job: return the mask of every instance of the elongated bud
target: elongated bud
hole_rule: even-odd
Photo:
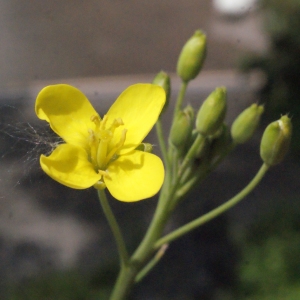
[[[145,152],[151,153],[153,152],[153,148],[152,144],[146,143],[142,143],[134,150],[137,150]]]
[[[260,150],[260,155],[262,159],[267,165],[271,166],[280,163],[284,158],[289,148],[292,132],[292,126],[290,118],[286,114],[278,120],[269,124],[265,130],[261,141]]]
[[[247,141],[252,137],[259,124],[261,116],[264,110],[264,108],[262,105],[258,106],[257,104],[252,104],[252,105],[244,110],[236,119],[233,123],[231,129],[231,135],[234,143],[239,144],[245,143]]]
[[[172,145],[179,149],[183,149],[187,146],[186,144],[189,140],[190,139],[193,127],[195,115],[194,117],[194,110],[189,104],[183,111],[179,111],[175,118],[174,122],[171,127],[170,134],[170,141]]]
[[[170,97],[171,91],[171,83],[169,75],[165,72],[164,71],[160,71],[155,77],[152,83],[160,86],[165,90],[166,96],[166,101],[162,111],[163,112],[165,111],[169,104]]]
[[[203,103],[197,115],[196,120],[196,130],[205,136],[214,134],[220,127],[223,123],[225,117],[226,111],[226,87],[219,87],[214,90]]]
[[[197,30],[191,38],[187,41],[182,50],[179,57],[177,64],[177,74],[181,77],[182,81],[187,82],[195,78],[199,73],[203,65],[204,60],[206,55],[206,36],[201,30]]]

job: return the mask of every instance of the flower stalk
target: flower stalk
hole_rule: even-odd
[[[115,217],[112,211],[108,201],[104,190],[97,190],[100,203],[102,207],[104,213],[112,231],[115,240],[117,245],[119,256],[120,263],[120,267],[123,268],[127,266],[129,261],[129,256],[126,247],[124,239],[119,226]]]

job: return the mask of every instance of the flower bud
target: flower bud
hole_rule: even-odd
[[[189,105],[182,111],[180,111],[176,114],[175,119],[171,127],[170,134],[170,143],[174,146],[179,149],[182,149],[186,147],[186,144],[189,140],[191,136],[192,131],[194,122],[194,112],[193,108]]]
[[[201,30],[197,30],[191,38],[187,41],[182,50],[179,57],[177,64],[177,74],[181,77],[182,81],[187,82],[195,78],[199,73],[203,65],[204,60],[206,55],[206,36]]]
[[[252,105],[244,110],[236,119],[233,123],[231,127],[231,135],[234,143],[239,144],[245,143],[248,140],[252,137],[259,124],[261,116],[264,110],[264,108],[262,105],[258,106],[257,104],[252,104]]]
[[[155,77],[152,83],[160,86],[165,90],[166,96],[166,101],[164,106],[162,112],[164,112],[168,106],[171,92],[171,83],[169,75],[166,72],[162,71],[155,76]]]
[[[292,126],[290,118],[286,114],[278,120],[269,124],[265,130],[261,141],[260,150],[260,155],[262,159],[267,165],[271,166],[277,164],[281,162],[288,151],[291,139],[292,130]]]
[[[219,87],[214,90],[203,103],[198,112],[196,120],[196,128],[198,132],[205,136],[209,135],[213,135],[220,127],[223,123],[225,117],[226,111],[226,87]]]
[[[151,153],[153,152],[153,148],[152,144],[146,143],[142,143],[134,150],[137,150],[145,152]]]

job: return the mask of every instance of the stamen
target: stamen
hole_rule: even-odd
[[[116,118],[118,119],[114,119],[113,123],[111,125],[109,130],[113,132],[111,133],[114,133],[115,129],[120,126],[123,125],[124,125],[124,124],[121,118]]]
[[[95,122],[96,128],[99,128],[101,121],[101,119],[99,115],[92,115],[90,119],[94,124]]]
[[[118,147],[117,151],[121,149],[119,148],[123,148],[121,147],[123,146],[126,139],[126,137],[127,129],[123,129],[123,131],[122,131],[120,140],[116,145],[116,147]]]
[[[100,130],[105,130],[105,127],[108,119],[106,114],[105,116],[104,114],[103,120],[101,122]]]
[[[126,134],[127,130],[125,128],[121,133],[120,141],[112,148],[108,154],[108,145],[113,136],[115,129],[120,126],[124,125],[123,120],[119,118],[114,119],[108,130],[107,125],[108,118],[105,114],[102,120],[98,115],[91,116],[91,121],[95,123],[96,127],[94,131],[90,129],[89,132],[90,158],[91,162],[95,165],[96,169],[99,170],[99,174],[104,176],[108,176],[107,173],[100,173],[105,169],[107,165],[112,159],[116,159],[118,157],[118,153],[123,146],[126,139]]]
[[[108,163],[112,158],[123,146],[126,139],[126,137],[127,129],[123,129],[123,132],[122,130],[120,141],[114,146],[106,157],[105,161],[105,165],[109,164]]]
[[[95,164],[96,164],[97,145],[97,143],[94,131],[90,129],[88,131],[89,135],[89,139],[90,153],[90,158],[92,163]]]

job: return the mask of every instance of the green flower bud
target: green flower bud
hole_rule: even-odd
[[[265,130],[261,141],[260,150],[260,155],[262,159],[267,165],[271,166],[280,163],[283,159],[288,151],[291,139],[292,131],[292,126],[290,118],[286,114],[278,120],[269,124]]]
[[[225,117],[226,111],[226,87],[219,87],[214,90],[203,103],[198,112],[196,120],[196,128],[198,132],[205,136],[212,135],[217,132],[217,131],[223,123]]]
[[[262,105],[258,106],[257,104],[252,104],[252,105],[243,111],[236,119],[233,123],[231,129],[231,135],[234,143],[240,144],[244,143],[252,137],[259,124],[261,116],[264,110],[264,108]]]
[[[146,143],[142,143],[134,150],[137,150],[145,152],[151,153],[153,152],[153,148],[152,144]]]
[[[194,122],[194,110],[189,104],[183,111],[179,111],[176,116],[174,121],[171,127],[170,134],[170,143],[174,146],[179,149],[184,149],[187,145],[188,141],[190,140]]]
[[[160,86],[165,90],[166,96],[166,101],[164,106],[162,112],[164,112],[168,106],[171,92],[171,83],[169,75],[166,72],[162,71],[155,76],[155,77],[152,83]]]
[[[182,50],[179,57],[177,64],[177,74],[181,77],[182,81],[187,82],[195,78],[199,73],[203,65],[204,60],[206,55],[206,36],[201,30],[197,30],[191,38],[187,41]]]

